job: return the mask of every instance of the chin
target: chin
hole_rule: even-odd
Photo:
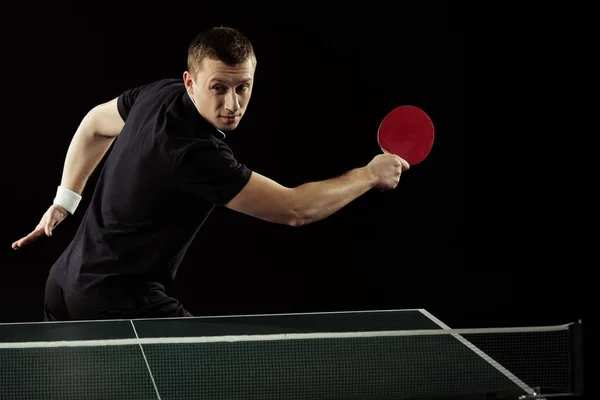
[[[222,124],[224,123],[219,124],[219,129],[223,131],[232,131],[238,127],[239,123],[239,122],[234,123],[236,124]]]

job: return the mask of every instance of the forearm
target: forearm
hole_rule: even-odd
[[[89,113],[83,119],[75,133],[70,144],[66,155],[61,183],[62,186],[71,190],[81,195],[90,176],[110,147],[115,137],[98,134],[99,130],[95,121],[93,114]]]
[[[293,189],[293,200],[295,213],[298,217],[298,225],[303,225],[321,220],[336,212],[374,187],[376,182],[375,178],[369,173],[368,169],[365,167],[351,170],[343,175],[338,177],[327,180],[307,183],[299,186]]]

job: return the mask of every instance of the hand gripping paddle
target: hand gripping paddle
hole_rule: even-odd
[[[427,157],[433,145],[434,139],[434,127],[432,121],[424,111],[417,107],[409,105],[404,105],[395,108],[386,115],[378,128],[377,139],[380,147],[385,153],[389,153],[397,155],[405,160],[411,165],[419,164]]]

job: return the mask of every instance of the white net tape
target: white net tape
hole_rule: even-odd
[[[571,386],[571,343],[568,324],[558,326],[513,328],[412,330],[400,331],[301,333],[160,338],[65,341],[0,342],[0,399],[30,400],[43,399],[182,399],[229,400],[259,399],[263,400],[338,399],[396,399],[443,395],[464,395],[489,392],[530,393],[539,386],[567,394]]]

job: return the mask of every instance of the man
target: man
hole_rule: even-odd
[[[285,187],[239,163],[225,142],[226,135],[237,127],[246,110],[251,97],[257,60],[251,43],[243,34],[233,28],[217,27],[201,33],[189,44],[188,65],[182,79],[166,79],[128,90],[112,100],[94,107],[81,121],[67,152],[62,179],[52,206],[46,212],[33,232],[12,244],[18,249],[44,235],[51,236],[54,228],[76,210],[88,178],[111,147],[88,208],[72,241],[51,268],[45,289],[44,320],[61,320],[191,316],[181,303],[166,293],[165,285],[172,281],[189,245],[214,206],[222,206],[273,223],[300,226],[324,219],[373,188],[384,190],[395,188],[408,164],[397,156],[385,154],[376,156],[367,165],[330,180],[308,183],[292,188]]]

